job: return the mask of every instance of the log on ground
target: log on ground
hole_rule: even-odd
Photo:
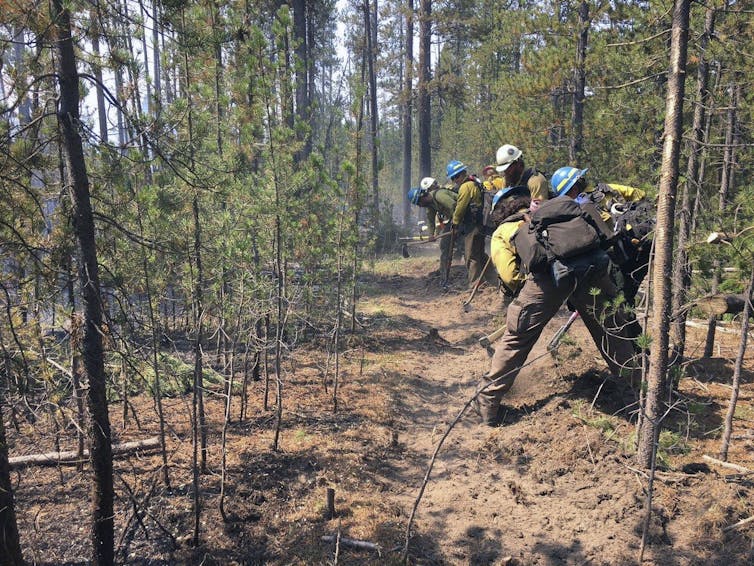
[[[742,312],[745,304],[745,295],[741,294],[716,294],[706,297],[702,297],[696,301],[696,305],[705,313],[709,315],[736,314]]]
[[[9,458],[9,463],[10,469],[17,469],[35,465],[43,466],[60,465],[72,465],[80,463],[82,460],[76,451],[63,451],[28,455]],[[130,454],[139,451],[147,451],[157,449],[160,447],[159,437],[153,437],[148,439],[118,444],[114,444],[112,448],[113,455]],[[83,459],[86,460],[89,456],[89,451],[84,449]]]

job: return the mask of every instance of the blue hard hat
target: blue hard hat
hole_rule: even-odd
[[[467,168],[462,162],[457,160],[454,160],[449,162],[446,168],[446,173],[448,178],[451,179],[460,173],[466,170]]]
[[[589,170],[587,169],[581,170],[577,168],[565,166],[560,168],[552,175],[551,182],[552,189],[556,196],[562,196]]]
[[[410,203],[414,205],[418,205],[419,199],[422,195],[422,194],[426,192],[425,190],[419,187],[414,187],[409,190],[407,194],[408,199]]]
[[[497,191],[497,193],[493,196],[492,203],[492,209],[494,209],[496,205],[504,196],[504,190],[506,189],[501,189]]]
[[[494,209],[496,205],[500,200],[505,199],[509,197],[520,196],[530,196],[530,192],[527,186],[521,185],[517,186],[513,186],[505,187],[501,189],[493,196],[492,205],[492,209]]]

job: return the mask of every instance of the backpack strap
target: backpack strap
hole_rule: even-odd
[[[531,177],[538,172],[535,170],[537,169],[531,168],[525,170],[522,174],[520,179],[518,183],[518,185],[528,186],[528,182]]]

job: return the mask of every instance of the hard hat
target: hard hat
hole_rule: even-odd
[[[588,170],[588,169],[581,170],[577,168],[565,166],[560,168],[552,175],[551,182],[551,186],[554,193],[558,196],[564,195]]]
[[[530,192],[527,186],[512,186],[501,189],[493,196],[492,205],[493,210],[499,201],[510,197],[519,196],[530,196]]]
[[[427,191],[419,187],[414,187],[409,190],[407,194],[408,199],[410,203],[414,205],[418,205],[420,197]]]
[[[461,162],[456,160],[452,160],[454,161],[449,162],[446,168],[446,173],[448,178],[451,179],[460,173],[466,170],[468,168]]]
[[[428,190],[436,183],[435,179],[431,177],[425,177],[421,180],[420,185],[421,189]]]
[[[522,156],[522,151],[514,145],[506,144],[497,149],[496,158],[497,165],[496,170],[499,172],[504,172],[508,167]]]
[[[487,165],[489,166],[484,167],[483,171],[482,171],[485,176],[494,172],[495,171],[495,167],[491,165]]]

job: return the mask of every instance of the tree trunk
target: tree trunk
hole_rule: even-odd
[[[159,0],[152,0],[152,39],[153,61],[154,91],[156,111],[154,117],[159,116],[161,108],[161,100],[162,78],[160,54],[160,26],[156,23],[160,21],[159,4]]]
[[[709,67],[706,50],[714,31],[716,9],[708,7],[706,11],[704,32],[700,39],[699,56],[700,60],[697,71],[697,90],[691,137],[688,144],[688,158],[686,176],[683,185],[678,237],[673,273],[672,312],[673,316],[674,357],[680,362],[684,359],[687,311],[685,306],[688,299],[688,292],[691,282],[691,276],[687,250],[691,237],[692,216],[691,197],[693,185],[699,186],[698,180],[700,157],[703,148],[705,115],[710,93],[708,89],[709,75]]]
[[[671,270],[673,247],[673,228],[678,174],[679,152],[683,122],[683,102],[685,82],[690,4],[690,0],[676,0],[673,16],[670,62],[666,100],[666,112],[663,151],[656,230],[654,239],[655,253],[653,272],[653,293],[654,299],[650,333],[652,338],[644,415],[637,454],[639,466],[650,469],[653,465],[661,417],[660,401],[668,362],[669,327],[670,315]]]
[[[99,23],[99,16],[98,12],[94,10],[90,10],[91,30],[90,29],[93,57],[92,70],[97,82],[95,86],[99,132],[101,141],[106,144],[108,143],[108,134],[107,109],[105,105],[105,101],[99,41],[100,34]]]
[[[11,566],[22,566],[24,563],[22,554],[15,510],[8,455],[8,447],[5,434],[3,408],[4,403],[3,388],[0,388],[0,564]],[[10,375],[5,375],[6,381],[10,382]],[[9,364],[5,362],[4,367],[8,368]]]
[[[419,67],[417,108],[419,132],[419,177],[430,176],[432,167],[431,156],[431,101],[429,87],[431,76],[431,0],[420,0],[420,40]]]
[[[735,155],[734,141],[735,135],[737,106],[739,101],[739,82],[734,82],[729,85],[730,97],[730,103],[727,113],[725,141],[721,182],[719,191],[718,212],[718,222],[721,227],[724,223],[724,215],[729,193],[733,190]],[[708,318],[708,327],[703,356],[707,359],[713,355],[716,328],[717,316],[713,315]],[[711,287],[711,294],[717,293],[721,275],[721,266],[719,258],[715,258],[713,265],[713,275]]]
[[[366,44],[366,56],[367,60],[370,108],[370,130],[371,152],[372,220],[373,228],[378,237],[380,232],[379,227],[380,216],[379,205],[378,164],[378,151],[379,147],[378,136],[378,117],[377,82],[375,65],[376,51],[376,36],[377,24],[376,17],[370,6],[370,0],[364,0],[364,17]],[[374,4],[374,12],[376,13],[376,0],[371,0]],[[379,238],[375,238],[375,243],[379,247]]]
[[[310,125],[310,109],[312,93],[309,88],[312,68],[310,37],[308,31],[309,26],[307,20],[309,0],[292,0],[293,16],[293,32],[296,43],[295,53],[296,57],[296,85],[295,89],[296,105],[296,118],[300,125]],[[312,134],[306,132],[307,128],[302,128],[298,134],[304,138],[299,140],[303,142],[302,148],[298,154],[296,161],[300,162],[308,159],[312,149]]]
[[[583,115],[585,92],[585,61],[590,23],[589,14],[589,5],[586,0],[582,0],[579,9],[579,32],[577,45],[576,62],[574,73],[574,90],[572,102],[572,132],[569,153],[570,163],[579,164],[583,147]]]
[[[741,335],[738,354],[735,361],[734,370],[732,378],[732,387],[730,400],[724,423],[724,431],[721,444],[720,459],[727,462],[730,441],[732,433],[734,416],[740,389],[741,377],[744,359],[746,353],[749,329],[750,325],[749,319],[752,313],[751,302],[751,297],[754,290],[754,265],[751,272],[749,283],[746,292],[747,299],[744,305],[741,324]]]
[[[404,196],[412,186],[412,138],[413,134],[412,127],[413,69],[413,25],[414,7],[413,0],[408,0],[406,10],[405,50],[406,54],[404,71],[403,106],[402,120],[403,132],[403,194]],[[403,225],[407,228],[410,218],[410,203],[406,197],[402,198],[403,208]]]
[[[89,381],[87,400],[90,416],[91,463],[94,473],[91,498],[93,510],[91,535],[93,547],[92,562],[96,565],[114,564],[113,488],[111,431],[108,413],[102,337],[102,307],[95,240],[95,229],[90,199],[89,183],[79,129],[79,82],[71,30],[70,14],[61,0],[53,0],[51,6],[56,41],[57,71],[60,90],[58,121],[66,162],[67,183],[71,189],[73,206],[73,224],[80,250],[79,272],[84,304],[84,330],[82,346],[85,367]]]
[[[77,438],[77,452],[81,463],[78,470],[83,470],[83,457],[85,446],[84,430],[86,429],[86,417],[84,403],[84,389],[82,385],[85,376],[81,358],[80,350],[82,323],[82,317],[76,312],[74,276],[72,272],[72,258],[68,257],[65,262],[64,271],[67,280],[66,285],[70,310],[70,321],[71,325],[69,342],[70,346],[72,393],[76,408]]]
[[[199,196],[195,194],[192,205],[194,224],[194,257],[196,264],[196,278],[194,287],[196,307],[196,337],[194,343],[194,392],[198,422],[197,422],[200,446],[200,468],[203,474],[207,472],[207,450],[206,419],[204,406],[203,383],[203,353],[202,349],[204,318],[205,316],[203,294],[204,281],[201,248],[201,230]]]
[[[147,112],[150,116],[150,119],[154,114],[154,103],[152,95],[152,81],[150,80],[149,59],[149,51],[147,45],[147,31],[145,26],[140,35],[141,37],[144,76],[143,81],[146,86]],[[146,23],[148,21],[147,14],[144,5],[143,0],[138,1],[141,20]],[[153,21],[152,25],[156,27],[158,23]]]

